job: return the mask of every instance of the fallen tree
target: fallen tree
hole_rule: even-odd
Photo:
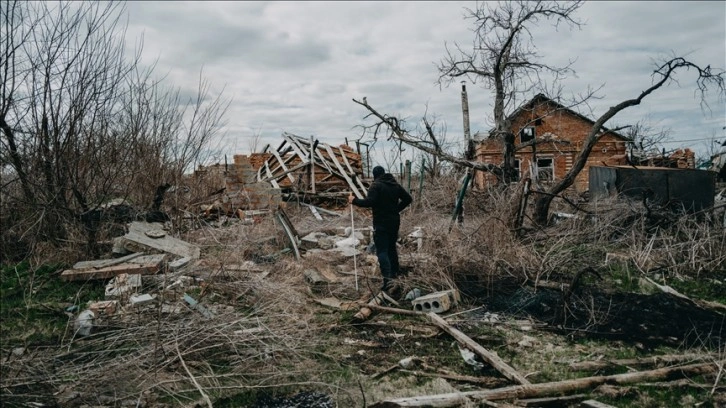
[[[511,399],[543,397],[591,389],[603,384],[632,384],[645,381],[651,381],[670,380],[689,375],[700,375],[716,372],[726,361],[722,361],[662,368],[653,370],[605,376],[598,376],[538,384],[518,385],[489,390],[452,393],[385,400],[372,404],[370,408],[425,407],[454,407],[466,403],[471,399],[481,401],[490,401]]]

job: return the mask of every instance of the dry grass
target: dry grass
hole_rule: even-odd
[[[62,345],[29,350],[23,356],[12,356],[9,350],[3,350],[2,381],[3,403],[11,407],[31,400],[73,406],[82,404],[117,405],[124,401],[138,401],[150,406],[189,406],[247,392],[252,396],[260,390],[316,389],[333,396],[340,406],[362,405],[359,379],[370,397],[381,398],[402,386],[394,381],[390,391],[372,389],[361,368],[337,355],[342,342],[337,330],[351,329],[347,313],[329,311],[311,301],[311,296],[358,300],[380,284],[375,258],[359,256],[355,266],[352,259],[330,258],[324,254],[307,255],[300,261],[279,252],[289,244],[272,217],[261,217],[258,223],[248,225],[232,219],[190,230],[181,237],[202,247],[202,261],[183,273],[198,277],[197,284],[180,290],[160,291],[178,277],[170,274],[146,280],[146,289],[159,295],[167,307],[178,306],[180,313],[163,313],[160,307],[126,313],[98,321],[101,325],[93,335],[83,338],[72,336],[72,320]],[[509,195],[498,192],[470,192],[465,201],[465,224],[450,227],[456,184],[444,179],[426,187],[424,198],[402,216],[401,262],[409,272],[402,280],[406,289],[417,287],[426,292],[456,288],[467,294],[464,306],[475,306],[477,295],[485,295],[503,280],[519,286],[551,279],[566,282],[585,265],[609,272],[603,262],[605,252],[623,252],[629,256],[636,274],[660,273],[664,276],[723,279],[726,242],[723,228],[715,228],[685,216],[669,228],[652,229],[640,205],[615,201],[591,203],[587,207],[593,215],[567,219],[547,228],[533,227],[520,239],[508,227],[512,203]],[[288,207],[287,212],[301,236],[318,230],[333,234],[351,225],[347,208],[340,218],[325,216],[325,221],[317,221],[307,208]],[[305,280],[302,272],[311,268],[336,277],[336,283],[316,292]],[[185,290],[216,314],[211,320],[188,308],[180,298]],[[405,237],[418,226],[424,231],[423,247],[417,252],[415,241]],[[370,222],[364,210],[355,210],[355,227],[366,228]],[[558,344],[549,350],[546,358],[553,361],[566,352]],[[263,271],[246,271],[241,265],[254,260]],[[536,371],[539,356],[521,366]],[[356,292],[351,272],[357,271],[360,288]]]

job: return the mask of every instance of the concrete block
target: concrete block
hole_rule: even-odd
[[[152,302],[155,298],[155,296],[147,294],[140,294],[142,295],[137,295],[131,296],[129,300],[132,307],[144,305]]]
[[[169,263],[168,265],[169,269],[173,272],[175,272],[181,269],[187,265],[188,265],[192,258],[188,257],[184,257],[179,259],[178,259]]]
[[[413,310],[421,312],[427,312],[441,313],[445,312],[458,303],[459,299],[458,291],[454,290],[450,290],[446,291],[437,292],[422,296],[412,300]]]

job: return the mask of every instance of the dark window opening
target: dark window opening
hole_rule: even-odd
[[[520,130],[520,143],[525,143],[535,138],[535,128],[533,127],[526,127]]]

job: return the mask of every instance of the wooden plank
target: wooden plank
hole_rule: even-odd
[[[333,161],[343,177],[348,183],[352,191],[355,196],[361,199],[365,197],[358,189],[353,182],[348,176],[343,168],[338,161],[329,145],[325,144],[327,145],[324,146]]]
[[[311,211],[316,219],[320,221],[324,221],[322,217],[314,206],[309,206],[310,211]]]
[[[507,378],[520,384],[527,385],[531,383],[513,368],[504,362],[500,357],[481,346],[473,340],[457,329],[449,325],[445,320],[435,313],[431,312],[427,315],[430,321],[444,330],[461,343],[478,355]]]
[[[289,171],[289,170],[285,164],[285,163],[277,151],[272,151],[273,156],[279,161],[281,167],[286,173],[291,183],[295,183],[295,179]]]
[[[581,402],[580,405],[581,408],[617,408],[617,407],[607,404],[594,400],[587,400]]]
[[[290,134],[284,133],[283,134],[283,138],[289,142],[290,146],[300,158],[301,160],[306,161],[307,161],[306,156],[308,155],[304,152],[304,148],[303,148],[299,145],[295,139],[298,137]]]
[[[461,405],[462,401],[470,403],[472,399],[480,401],[493,401],[510,399],[542,397],[565,394],[577,391],[592,389],[603,384],[611,384],[615,385],[632,384],[647,381],[655,381],[691,375],[698,375],[716,372],[718,364],[724,365],[726,359],[719,362],[714,362],[662,368],[654,370],[604,376],[589,377],[553,382],[511,386],[487,390],[459,392],[422,396],[400,398],[385,400],[372,404],[369,408],[414,407],[456,407]]]
[[[288,173],[293,172],[305,166],[307,166],[307,163],[301,163],[291,168],[285,172],[275,175],[274,174],[271,178],[269,177],[264,178],[258,181],[262,182],[265,182],[270,180],[273,179],[277,180],[278,179],[285,176]]]
[[[136,264],[130,263],[123,263],[125,264],[114,265],[103,268],[81,269],[82,270],[72,269],[66,270],[61,273],[61,279],[65,281],[87,280],[100,279],[109,279],[121,274],[132,274],[149,275],[158,273],[161,269],[161,263]]]
[[[280,189],[280,187],[272,173],[269,168],[267,162],[265,162],[264,166],[263,166],[266,172],[268,181],[272,184],[274,188]]]
[[[312,193],[314,194],[316,193],[315,178],[315,155],[313,150],[313,146],[315,146],[314,139],[313,141],[313,136],[311,136],[310,147],[310,184]]]
[[[309,207],[313,207],[317,209],[317,211],[333,216],[341,217],[344,215],[343,214],[328,210],[305,203],[300,203],[301,205]]]
[[[282,209],[279,209],[276,213],[276,215],[290,241],[292,248],[294,252],[295,258],[299,260],[301,258],[298,247],[297,243],[298,235],[288,218]]]
[[[353,181],[358,183],[357,185],[361,190],[362,191],[367,191],[366,187],[364,186],[362,182],[356,175],[354,170],[351,166],[348,160],[344,150],[341,146],[338,146],[339,150],[341,154],[343,160],[350,173],[353,177]]]
[[[326,168],[330,174],[338,174],[333,169],[329,163],[331,163],[332,162],[325,157],[325,156],[320,153],[321,149],[321,145],[326,146],[328,146],[322,143],[319,143],[314,152],[314,154],[316,154],[319,159],[318,161]]]
[[[630,367],[636,367],[651,366],[684,363],[691,363],[709,360],[716,360],[718,357],[714,354],[698,354],[689,353],[685,354],[677,354],[653,356],[640,358],[626,359],[605,360],[574,362],[569,364],[569,368],[574,371],[587,370],[597,370],[606,368],[619,366]]]
[[[83,269],[98,268],[102,268],[118,264],[124,263],[132,259],[145,255],[142,251],[141,253],[133,253],[132,254],[117,258],[105,260],[81,261],[73,265],[73,269]]]

